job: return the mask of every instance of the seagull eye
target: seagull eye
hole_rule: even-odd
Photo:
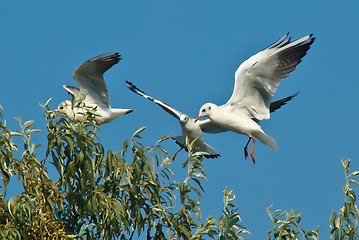
[[[211,106],[209,106],[208,109],[211,110]]]

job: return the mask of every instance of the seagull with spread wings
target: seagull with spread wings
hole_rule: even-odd
[[[103,74],[114,65],[118,63],[121,59],[119,53],[109,53],[107,54],[103,54],[93,58],[83,63],[74,71],[73,76],[79,87],[80,88],[64,85],[62,86],[72,95],[77,99],[81,98],[85,96],[84,102],[85,106],[96,107],[96,113],[99,115],[94,118],[101,124],[107,123],[120,116],[134,111],[134,109],[127,109],[111,108],[109,100],[109,93],[103,77]],[[73,119],[82,120],[83,118],[84,109],[80,107],[72,107],[72,101],[66,100],[59,104],[58,111],[64,113]]]
[[[254,55],[240,65],[235,74],[235,83],[233,93],[231,97],[226,104],[218,106],[212,103],[206,103],[200,108],[199,115],[196,119],[196,121],[202,117],[208,117],[214,124],[220,128],[249,136],[249,139],[244,149],[246,157],[248,144],[252,139],[253,143],[250,153],[253,163],[255,163],[253,152],[256,138],[274,150],[278,148],[275,140],[264,132],[258,123],[264,119],[269,119],[270,115],[270,103],[281,81],[287,78],[296,68],[306,54],[315,39],[311,34],[292,42],[287,33],[286,35],[262,51]]]

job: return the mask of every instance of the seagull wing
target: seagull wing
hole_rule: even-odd
[[[287,104],[287,102],[291,100],[299,94],[299,92],[297,92],[285,98],[272,102],[271,102],[269,110],[270,110],[270,114],[271,113],[277,110],[278,108],[279,110],[282,106]]]
[[[295,41],[291,42],[290,38],[286,39],[288,34],[283,37],[262,51],[251,57],[240,65],[235,74],[235,82],[233,94],[226,104],[233,106],[235,110],[239,109],[243,110],[243,108],[247,110],[250,117],[259,120],[268,119],[270,115],[269,107],[272,99],[281,81],[288,77],[300,62],[310,48],[310,46],[314,41],[313,35],[308,35]]]
[[[228,130],[221,128],[214,124],[210,119],[205,119],[207,120],[200,120],[196,122],[199,122],[200,127],[203,132],[210,133],[220,133],[228,131]]]
[[[76,87],[65,85],[63,85],[63,88],[70,94],[76,98],[82,97],[81,96],[80,89]]]
[[[180,119],[180,117],[182,114],[181,112],[175,109],[169,105],[150,96],[146,95],[143,91],[139,89],[129,81],[126,81],[126,84],[129,89],[135,93],[143,97],[144,97],[160,106],[160,107],[173,116],[178,119]]]
[[[109,95],[108,90],[103,77],[103,74],[114,65],[118,63],[121,59],[119,53],[110,53],[97,56],[81,64],[73,73],[73,77],[79,86],[81,93],[86,95],[85,103],[90,105],[93,104],[101,106],[110,107],[109,99]]]

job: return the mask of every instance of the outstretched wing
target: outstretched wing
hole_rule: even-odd
[[[270,115],[269,107],[272,99],[281,81],[282,81],[292,73],[301,60],[306,54],[314,40],[311,34],[292,42],[286,35],[262,51],[251,57],[240,65],[235,74],[235,82],[233,94],[226,104],[233,106],[236,109],[246,109],[252,118],[259,120],[268,119]]]
[[[139,95],[146,98],[151,101],[157,104],[158,105],[167,112],[176,118],[179,119],[182,114],[181,112],[175,109],[169,105],[150,96],[146,95],[143,91],[139,89],[129,81],[126,81],[126,85],[130,90]]]
[[[86,94],[85,104],[91,104],[102,105],[106,107],[110,107],[109,99],[109,95],[108,90],[103,77],[103,74],[114,65],[118,63],[121,59],[119,53],[109,53],[107,54],[103,54],[93,58],[83,63],[74,71],[73,76],[79,86],[81,94]]]

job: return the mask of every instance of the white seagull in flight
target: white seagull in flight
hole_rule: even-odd
[[[226,104],[219,106],[212,103],[206,103],[200,108],[199,115],[196,119],[196,121],[202,117],[207,117],[216,125],[221,128],[231,131],[249,136],[249,139],[244,149],[246,157],[247,155],[247,147],[251,139],[253,143],[250,153],[253,163],[255,163],[253,152],[255,141],[254,137],[274,150],[278,149],[276,141],[265,133],[258,124],[261,120],[270,118],[270,103],[280,83],[292,73],[310,48],[315,39],[312,35],[308,35],[295,41],[291,42],[291,38],[287,38],[288,34],[286,35],[262,51],[251,57],[240,65],[235,74],[235,83],[233,93],[231,97]]]
[[[99,116],[94,117],[101,124],[107,123],[120,116],[134,111],[134,109],[127,109],[111,108],[109,101],[109,93],[103,77],[103,74],[114,65],[118,63],[121,59],[119,53],[108,53],[93,58],[83,63],[74,71],[73,76],[79,87],[80,88],[64,85],[63,86],[66,90],[77,99],[86,95],[84,101],[85,106],[96,107],[96,112]],[[72,101],[66,100],[59,104],[58,111],[66,114],[72,119],[82,120],[83,118],[84,109],[79,107],[72,108]]]
[[[181,148],[181,151],[184,147],[187,151],[187,148],[185,142],[187,136],[190,142],[196,140],[193,146],[196,152],[205,152],[209,154],[203,157],[210,158],[216,158],[220,156],[220,152],[205,143],[202,135],[202,131],[206,130],[207,132],[216,129],[216,131],[222,131],[213,125],[209,119],[202,121],[195,121],[195,119],[191,118],[177,110],[165,103],[145,94],[145,93],[130,82],[126,81],[126,84],[129,89],[135,93],[150,100],[158,105],[167,112],[173,116],[178,119],[181,126],[182,132],[182,136],[174,136],[172,137]],[[183,164],[183,168],[187,165],[189,158]],[[173,158],[174,159],[178,152],[177,151]],[[227,131],[224,128],[223,131]]]

